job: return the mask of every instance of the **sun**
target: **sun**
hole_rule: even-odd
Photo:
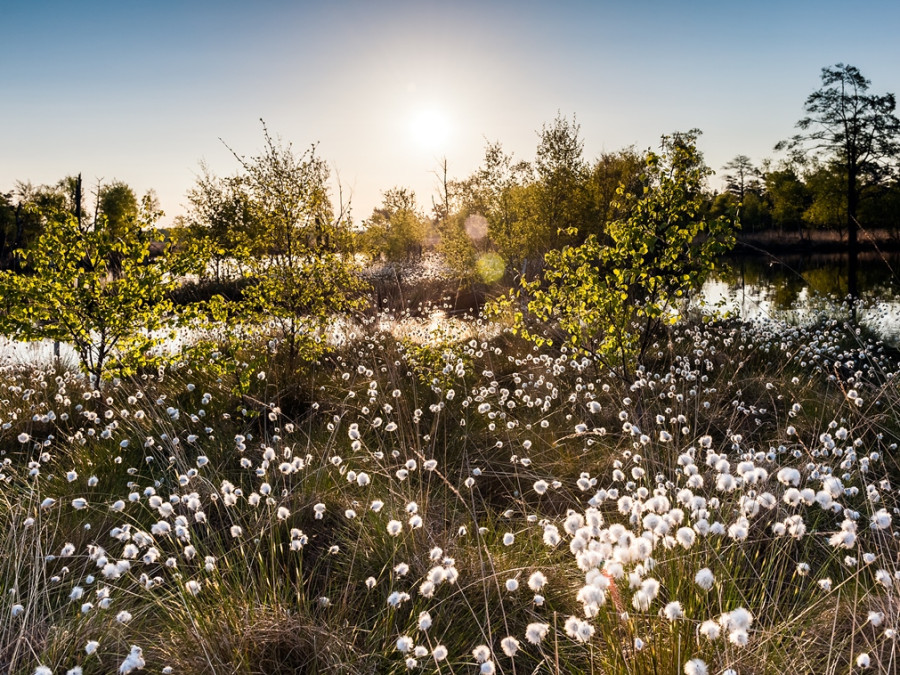
[[[435,150],[442,149],[450,135],[451,127],[449,117],[441,111],[436,109],[423,109],[413,114],[410,120],[410,134],[414,142],[421,148],[427,150]]]

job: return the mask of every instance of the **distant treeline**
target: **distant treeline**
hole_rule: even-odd
[[[589,234],[603,235],[607,223],[622,217],[618,200],[628,192],[640,189],[645,157],[633,147],[603,153],[591,162],[584,158],[579,125],[561,116],[543,128],[534,160],[517,160],[497,143],[488,143],[480,168],[464,179],[449,179],[442,165],[438,174],[439,191],[427,212],[412,190],[398,186],[385,191],[382,202],[355,230],[357,250],[386,261],[410,261],[429,249],[438,248],[464,277],[480,253],[493,250],[504,259],[510,271],[518,271],[526,261],[540,259],[548,250],[582,242]],[[846,239],[846,179],[837,163],[766,160],[758,167],[746,156],[740,154],[719,170],[724,183],[721,190],[710,188],[704,195],[705,216],[724,217],[739,223],[744,234],[768,233],[768,242],[794,242],[818,231],[829,231],[840,240]],[[0,269],[15,267],[15,250],[27,250],[36,240],[48,219],[75,214],[86,229],[101,221],[114,230],[137,218],[142,205],[132,188],[122,180],[96,186],[86,196],[78,176],[68,176],[51,186],[21,182],[0,197]],[[254,228],[252,213],[237,179],[214,177],[206,173],[188,195],[191,208],[185,217],[176,219],[175,227],[193,229],[198,237],[214,235],[222,258]],[[859,226],[900,240],[900,182],[894,179],[867,188],[859,204]]]
[[[623,196],[641,189],[645,154],[632,147],[604,153],[592,161],[584,158],[579,126],[573,121],[559,118],[543,128],[534,161],[517,160],[497,143],[488,144],[481,166],[467,178],[456,180],[441,179],[439,197],[433,200],[430,214],[420,208],[413,193],[401,187],[385,191],[382,204],[367,218],[361,239],[364,250],[391,261],[414,256],[435,241],[454,266],[464,270],[474,248],[497,251],[514,271],[528,260],[540,259],[548,250],[582,242],[590,233],[603,237],[608,224],[624,216],[620,206]],[[721,189],[708,188],[703,195],[703,216],[713,219],[723,217],[739,225],[743,235],[766,234],[765,240],[776,245],[780,238],[787,245],[829,233],[825,239],[847,241],[847,175],[839,161],[824,162],[796,157],[776,161],[767,159],[758,167],[746,155],[738,155],[719,170]],[[860,227],[900,241],[900,182],[895,177],[863,186],[856,217]]]
[[[577,120],[560,115],[541,128],[535,155],[530,160],[513,157],[499,142],[488,142],[481,165],[468,178],[452,179],[445,159],[436,170],[437,185],[429,205],[422,204],[411,189],[399,186],[384,191],[382,203],[360,223],[350,222],[344,203],[333,206],[323,198],[314,198],[316,215],[309,227],[312,247],[335,248],[322,224],[336,217],[345,225],[343,246],[385,262],[408,261],[435,247],[460,278],[476,279],[486,254],[509,275],[527,274],[529,262],[540,261],[547,252],[584,243],[591,236],[608,243],[608,225],[627,216],[622,205],[646,189],[647,153],[629,147],[587,160]],[[853,259],[859,229],[900,241],[900,185],[897,170],[900,147],[900,123],[894,114],[895,96],[868,94],[869,83],[854,66],[838,65],[822,69],[823,88],[809,95],[804,107],[807,115],[796,124],[802,132],[775,147],[786,152],[780,160],[765,159],[759,166],[740,154],[719,169],[720,179],[704,186],[698,218],[725,219],[739,226],[744,236],[761,235],[773,245],[809,240],[812,232],[828,231],[828,239],[846,242]],[[188,195],[189,212],[176,220],[171,239],[181,246],[198,246],[212,255],[210,275],[219,281],[245,257],[277,254],[286,245],[262,236],[269,213],[252,196],[253,173],[220,178],[205,168]],[[19,183],[9,192],[0,194],[0,268],[15,268],[19,255],[35,242],[49,219],[75,216],[80,227],[124,228],[144,211],[156,211],[151,194],[141,204],[128,184],[118,181],[93,188],[90,209],[79,177],[68,176],[50,187]],[[673,134],[672,138],[697,139],[697,129]],[[319,177],[315,194],[327,193]],[[706,167],[698,153],[697,165]]]
[[[117,180],[105,184],[99,183],[93,188],[90,201],[86,195],[81,176],[65,176],[55,184],[34,186],[29,182],[18,182],[12,190],[5,193],[0,192],[0,269],[15,269],[21,266],[24,253],[34,245],[51,221],[60,222],[73,217],[80,228],[86,231],[99,227],[108,228],[114,236],[125,232],[145,213],[159,213],[157,199],[152,191],[140,199],[127,183]]]

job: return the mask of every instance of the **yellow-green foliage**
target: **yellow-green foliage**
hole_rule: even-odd
[[[459,336],[453,334],[450,329],[439,327],[429,333],[428,341],[417,341],[410,339],[402,339],[401,342],[407,361],[421,383],[439,393],[451,389],[455,383],[472,370],[471,358],[466,354]]]
[[[150,258],[152,231],[143,229],[140,222],[130,220],[119,223],[119,231],[113,233],[103,220],[90,229],[80,229],[74,217],[50,218],[36,245],[26,253],[26,273],[0,272],[0,293],[5,299],[5,313],[0,318],[0,332],[26,340],[52,339],[70,344],[78,353],[83,371],[93,376],[96,387],[110,371],[127,375],[155,360],[151,350],[161,342],[172,315],[171,306],[166,297],[174,283],[166,268],[164,258]]]
[[[375,208],[372,214],[365,223],[366,229],[361,238],[363,249],[373,257],[382,257],[390,261],[399,261],[406,260],[421,254],[426,239],[429,233],[429,223],[417,206],[415,193],[404,188],[394,188],[383,193],[382,205]]]
[[[695,146],[696,132],[663,137],[662,153],[647,152],[640,195],[619,189],[620,205],[628,217],[607,224],[608,244],[590,234],[582,245],[564,247],[546,254],[543,278],[523,281],[520,288],[494,309],[511,306],[515,300],[523,299],[528,316],[557,325],[565,341],[580,350],[626,364],[643,351],[655,325],[677,321],[682,298],[690,291],[698,288],[718,264],[718,256],[734,246],[733,226],[724,219],[707,220],[703,214],[702,181],[710,174]],[[515,329],[539,343],[550,339],[529,331],[524,310],[515,314]],[[632,324],[641,323],[646,330],[637,331]]]
[[[218,297],[205,313],[207,330],[213,331],[226,315],[229,326],[242,325],[251,333],[268,337],[273,350],[285,355],[289,367],[301,360],[315,360],[323,348],[322,333],[335,314],[350,311],[362,306],[362,292],[365,288],[349,250],[348,222],[343,211],[334,212],[328,187],[329,171],[324,160],[317,156],[315,145],[300,154],[276,141],[265,131],[265,146],[260,154],[248,159],[238,158],[243,170],[237,178],[220,181],[206,175],[197,190],[210,194],[213,203],[239,200],[239,208],[211,207],[197,211],[197,219],[207,219],[211,233],[236,230],[241,232],[241,251],[235,253],[236,272],[245,282],[240,301],[229,303]],[[219,249],[209,249],[206,259],[215,264]]]

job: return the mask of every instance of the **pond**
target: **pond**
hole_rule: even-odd
[[[840,319],[850,319],[850,309],[844,301],[847,293],[846,256],[838,254],[791,255],[773,255],[733,256],[725,260],[729,269],[704,285],[703,292],[706,305],[716,305],[747,320],[783,320],[803,324],[823,315]],[[867,252],[860,255],[859,286],[862,298],[857,317],[860,324],[887,342],[900,346],[900,255]],[[26,343],[8,340],[0,335],[0,362],[51,364],[57,355],[66,367],[77,368],[78,356],[66,345],[56,346],[50,341]],[[436,332],[465,337],[470,327],[456,317],[449,317],[442,311],[437,311],[418,319],[393,319],[389,329],[397,334],[415,340],[426,340]],[[355,328],[338,321],[331,336],[332,340],[340,343]]]
[[[722,303],[724,308],[733,311],[748,320],[776,319],[804,323],[824,314],[834,318],[849,318],[850,310],[845,301],[847,297],[847,256],[840,254],[781,254],[773,255],[733,256],[725,259],[729,269],[704,285],[704,295],[708,304]],[[900,343],[900,254],[860,253],[858,283],[861,299],[857,315],[859,323],[886,341],[896,344]]]

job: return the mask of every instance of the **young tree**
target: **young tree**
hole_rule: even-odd
[[[11,193],[0,193],[0,269],[6,269],[9,265],[9,253],[11,252],[16,228],[16,206]]]
[[[677,320],[681,302],[688,292],[699,287],[718,265],[718,256],[734,245],[733,224],[724,219],[708,221],[704,216],[703,182],[710,173],[696,147],[696,130],[663,138],[661,154],[647,152],[641,188],[633,193],[620,186],[619,202],[627,217],[608,224],[609,246],[603,245],[595,235],[590,235],[583,244],[550,251],[545,257],[544,278],[521,284],[518,295],[508,296],[497,310],[519,298],[525,301],[528,315],[555,328],[556,340],[606,361],[609,366],[617,365],[626,376],[635,360],[641,357],[659,325]],[[515,314],[515,329],[539,344],[547,339],[531,330],[524,311]]]
[[[602,153],[591,166],[589,188],[596,220],[594,227],[586,227],[584,235],[592,234],[603,235],[607,223],[627,216],[615,206],[618,202],[618,188],[625,185],[625,190],[632,193],[639,189],[641,184],[641,175],[644,169],[644,157],[631,146],[618,151]]]
[[[326,163],[316,153],[316,145],[299,154],[289,145],[274,141],[263,124],[265,146],[260,154],[248,159],[235,154],[243,171],[239,177],[246,192],[256,234],[250,248],[260,253],[246,259],[246,285],[242,300],[231,315],[233,321],[250,324],[270,334],[283,351],[290,369],[300,359],[311,358],[321,351],[324,340],[321,332],[337,313],[360,307],[365,286],[349,251],[349,221],[342,203],[338,212],[333,209],[328,186],[329,172]]]
[[[549,247],[550,235],[549,224],[539,216],[540,187],[533,174],[531,165],[525,161],[514,161],[513,155],[505,152],[499,142],[490,142],[485,148],[484,158],[478,170],[467,179],[457,185],[463,219],[477,215],[486,218],[488,242],[484,242],[495,248],[504,261],[508,270],[514,273],[518,272],[530,257],[543,253]]]
[[[786,230],[800,230],[803,225],[803,214],[811,202],[808,190],[791,165],[785,165],[769,171],[764,174],[764,185],[766,199],[771,206],[771,216],[773,226],[777,226],[782,233]]]
[[[748,191],[753,190],[755,191],[759,189],[759,172],[753,164],[749,157],[745,155],[738,155],[722,167],[724,171],[729,172],[724,175],[726,182],[726,189],[737,197],[740,202],[743,202]]]
[[[465,223],[467,217],[465,212],[454,212],[440,221],[439,226],[440,239],[437,248],[445,265],[456,278],[467,283],[474,283],[477,279],[477,266],[479,251],[475,243],[466,230]]]
[[[847,207],[846,193],[843,189],[844,185],[842,166],[834,163],[823,165],[817,165],[807,172],[805,178],[806,189],[811,199],[811,203],[803,214],[804,221],[814,228],[835,229],[842,238],[845,232]]]
[[[131,187],[125,181],[115,180],[111,183],[98,186],[97,195],[97,207],[92,228],[103,228],[111,238],[127,238],[131,236],[139,217],[140,206],[136,195]],[[110,251],[110,272],[115,275],[119,273],[121,262],[122,253],[118,251]],[[148,207],[154,208],[155,196],[151,192],[144,197]]]
[[[552,246],[559,246],[565,239],[560,233],[568,232],[573,236],[584,230],[586,225],[596,221],[588,188],[589,168],[583,157],[583,141],[580,136],[580,125],[558,114],[553,122],[542,127],[534,166],[539,185],[539,218],[548,228]]]
[[[195,185],[187,194],[190,207],[182,227],[176,229],[175,236],[179,262],[184,264],[184,271],[196,274],[201,278],[212,277],[217,284],[242,273],[250,256],[264,255],[266,250],[260,222],[252,205],[252,200],[244,180],[239,176],[220,178],[214,175],[205,165],[201,165],[202,172]]]
[[[786,149],[801,155],[815,155],[839,164],[842,168],[846,201],[846,221],[848,236],[848,288],[851,296],[857,297],[857,235],[859,224],[857,218],[860,201],[867,190],[885,180],[892,172],[892,164],[900,150],[900,121],[894,114],[896,103],[894,94],[875,95],[868,92],[871,83],[854,66],[840,64],[822,69],[822,88],[810,94],[804,105],[806,116],[797,122],[797,127],[803,132],[775,146],[777,150]]]
[[[868,223],[873,227],[886,231],[896,241],[900,241],[900,218],[896,215],[900,213],[900,180],[895,179],[873,198],[864,202],[860,208],[860,221]]]
[[[82,368],[91,378],[94,387],[99,388],[110,370],[126,375],[153,359],[152,350],[165,337],[158,332],[167,327],[172,308],[166,297],[174,284],[162,258],[151,259],[149,254],[152,232],[148,228],[154,215],[144,210],[145,216],[124,224],[125,230],[116,232],[105,226],[104,219],[88,230],[79,227],[75,216],[49,217],[36,245],[26,252],[27,273],[0,272],[0,295],[6,299],[6,311],[0,317],[0,332],[27,340],[57,340],[70,344],[78,353]]]
[[[473,212],[473,178],[455,182],[449,178],[447,158],[442,158],[437,169],[434,173],[436,180],[436,194],[432,198],[432,207],[434,227],[437,236],[436,249],[445,265],[454,277],[460,281],[471,284],[477,280],[477,265],[479,253],[478,243],[470,235],[465,225],[468,218]]]
[[[395,187],[383,193],[382,204],[374,209],[372,215],[364,222],[366,229],[362,237],[364,247],[371,255],[395,262],[421,257],[430,225],[419,209],[414,192],[405,188]]]
[[[17,181],[15,190],[0,198],[3,205],[0,209],[0,269],[21,269],[26,250],[34,246],[49,220],[61,221],[73,216],[81,228],[85,227],[87,222],[84,216],[82,183],[80,174],[65,177],[53,185],[35,186],[27,181]]]
[[[132,188],[126,182],[116,180],[111,183],[100,186],[97,197],[98,209],[97,217],[103,216],[106,222],[105,227],[115,236],[129,232],[139,215],[139,202]]]
[[[17,181],[14,192],[15,208],[15,226],[11,246],[16,256],[13,266],[20,267],[23,251],[32,247],[38,239],[48,219],[63,217],[66,212],[66,202],[65,195],[55,186],[49,186],[45,185],[35,186],[29,181]]]

